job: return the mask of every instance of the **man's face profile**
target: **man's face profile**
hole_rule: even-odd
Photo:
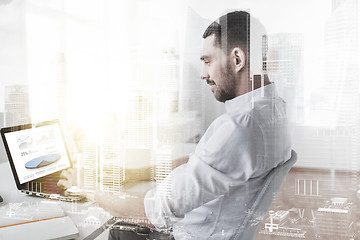
[[[233,98],[236,97],[235,88],[236,90],[236,77],[235,72],[231,65],[230,57],[225,54],[219,47],[215,45],[215,35],[213,34],[204,39],[202,53],[201,58],[200,58],[203,62],[202,72],[201,79],[207,80],[206,81],[214,95],[217,100],[221,102],[224,102]]]

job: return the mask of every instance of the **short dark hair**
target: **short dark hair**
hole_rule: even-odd
[[[227,56],[231,52],[234,47],[240,47],[248,56],[249,52],[250,30],[250,13],[243,11],[234,11],[224,15],[219,18],[218,22],[215,21],[209,25],[203,34],[204,39],[214,34],[215,36],[214,45],[222,49]]]

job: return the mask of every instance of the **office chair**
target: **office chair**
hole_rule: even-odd
[[[290,170],[297,160],[297,154],[293,149],[291,153],[291,158],[283,164],[279,165],[271,170],[265,179],[263,188],[259,190],[252,205],[243,221],[239,226],[236,234],[232,240],[250,240],[255,239],[256,231],[260,222],[270,207],[275,196],[280,189],[283,182],[286,176]]]

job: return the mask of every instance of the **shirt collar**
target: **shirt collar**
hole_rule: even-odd
[[[254,104],[258,101],[262,99],[272,99],[276,97],[277,97],[276,91],[273,83],[272,83],[254,90],[234,98],[229,100],[225,101],[225,106],[226,112],[229,112],[236,111],[240,108],[245,110],[247,108],[253,108]]]

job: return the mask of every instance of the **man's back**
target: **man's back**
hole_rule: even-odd
[[[229,101],[225,102],[226,112],[212,123],[199,143],[188,163],[181,166],[173,171],[166,180],[172,184],[172,196],[166,199],[156,195],[156,189],[148,193],[145,202],[148,217],[156,227],[173,226],[175,239],[228,239],[235,234],[237,227],[243,220],[256,194],[261,188],[265,178],[271,169],[290,158],[291,151],[290,140],[285,113],[285,104],[275,93],[274,85],[272,84],[240,96]]]

